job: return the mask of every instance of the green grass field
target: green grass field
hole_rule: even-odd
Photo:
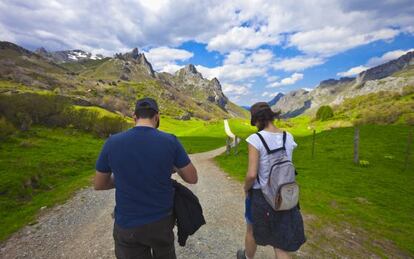
[[[306,213],[317,215],[323,221],[340,224],[346,222],[356,227],[367,230],[374,238],[385,238],[394,242],[400,248],[414,255],[414,228],[412,224],[414,212],[414,205],[411,198],[414,194],[413,182],[414,178],[414,163],[412,154],[409,160],[409,166],[404,171],[405,157],[409,130],[413,131],[412,127],[400,125],[378,126],[370,125],[361,127],[360,159],[368,161],[369,165],[365,167],[353,165],[353,128],[339,128],[321,132],[316,135],[315,158],[311,157],[312,136],[304,134],[294,135],[298,146],[294,153],[294,161],[299,173],[298,180],[301,186],[301,206]],[[247,167],[247,143],[243,141],[238,155],[222,155],[216,158],[217,164],[237,180],[243,181]],[[304,130],[298,130],[300,134]]]
[[[26,224],[33,222],[40,208],[44,206],[49,207],[66,200],[79,188],[90,185],[94,172],[95,161],[105,140],[75,129],[48,128],[36,126],[26,132],[17,132],[4,141],[0,143],[0,218],[0,241]],[[161,130],[176,134],[187,151],[193,153],[211,150],[225,145],[225,138],[223,121],[208,122],[200,120],[179,121],[164,116],[161,120]],[[93,110],[104,116],[119,116],[98,107],[75,107],[75,109],[84,109]]]
[[[27,132],[19,132],[0,144],[0,218],[0,241],[24,225],[33,221],[39,209],[44,206],[50,206],[63,201],[70,197],[75,190],[90,184],[94,162],[104,141],[89,134],[69,129],[51,129],[40,127],[36,127]]]

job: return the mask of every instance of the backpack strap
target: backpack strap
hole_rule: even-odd
[[[269,146],[267,144],[262,135],[258,132],[255,134],[258,136],[266,150],[268,154],[271,154],[277,152],[281,150],[286,150],[286,147],[285,147],[287,135],[286,131],[283,131],[283,146],[279,148],[272,150],[270,150]],[[256,179],[260,186],[260,178],[258,173]]]
[[[258,135],[258,136],[265,148],[268,154],[271,154],[271,151],[268,146],[262,135],[258,132],[255,134]]]
[[[277,152],[281,150],[286,150],[286,147],[285,147],[287,135],[286,131],[283,131],[283,146],[279,148],[272,150],[270,150],[270,149],[263,137],[259,132],[256,133],[263,144],[268,154],[271,154]]]

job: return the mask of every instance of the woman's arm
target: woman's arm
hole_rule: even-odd
[[[258,171],[259,163],[259,152],[255,147],[250,144],[248,146],[248,170],[246,175],[244,189],[246,193],[251,189],[253,185],[256,180]]]

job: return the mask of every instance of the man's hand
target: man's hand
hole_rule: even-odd
[[[114,178],[112,173],[104,173],[97,171],[96,172],[94,182],[94,186],[95,190],[107,190],[111,189],[115,187],[114,182]]]

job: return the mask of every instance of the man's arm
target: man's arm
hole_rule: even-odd
[[[114,182],[114,178],[112,173],[105,173],[97,171],[96,172],[94,182],[94,186],[95,190],[107,190],[111,189],[115,187]]]
[[[178,169],[178,173],[181,178],[186,182],[191,184],[195,184],[198,182],[198,178],[197,171],[191,161],[187,166]]]

